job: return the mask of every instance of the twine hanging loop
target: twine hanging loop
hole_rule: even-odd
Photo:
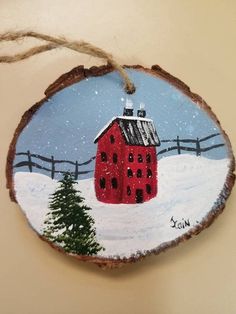
[[[39,46],[36,46],[24,52],[15,54],[11,56],[0,56],[0,63],[12,63],[17,62],[23,60],[40,53],[58,48],[64,47],[81,53],[86,54],[103,59],[107,60],[108,63],[113,66],[114,69],[116,69],[122,78],[125,84],[124,88],[127,93],[131,94],[135,92],[135,87],[128,75],[126,71],[113,57],[110,53],[108,53],[102,49],[95,46],[87,42],[83,41],[72,41],[62,37],[56,37],[36,32],[30,31],[24,32],[23,30],[18,32],[9,32],[0,34],[0,42],[7,41],[16,41],[28,37],[30,37],[45,41],[46,43]]]

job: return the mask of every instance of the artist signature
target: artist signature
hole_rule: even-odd
[[[170,220],[171,225],[170,226],[171,228],[180,229],[184,229],[191,226],[190,219],[186,219],[184,218],[177,220],[179,219],[174,219],[173,215]]]

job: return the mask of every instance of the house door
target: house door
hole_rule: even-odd
[[[136,189],[136,203],[142,203],[143,201],[143,190],[141,189]]]

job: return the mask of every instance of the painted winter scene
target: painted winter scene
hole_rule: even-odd
[[[88,78],[64,88],[49,98],[36,112],[18,137],[14,162],[14,188],[17,201],[24,212],[32,227],[49,241],[62,248],[68,253],[80,255],[93,255],[109,258],[126,258],[152,250],[181,236],[199,224],[210,211],[217,210],[221,201],[220,197],[229,169],[229,156],[225,140],[216,122],[202,109],[181,91],[163,79],[136,69],[129,69],[128,72],[136,87],[136,92],[128,96],[123,89],[118,75],[115,71],[102,76]]]

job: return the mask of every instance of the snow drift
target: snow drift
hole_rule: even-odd
[[[122,257],[128,257],[136,252],[154,249],[163,243],[173,240],[182,235],[201,221],[215,206],[219,195],[223,188],[228,171],[229,159],[214,160],[185,154],[181,155],[166,157],[159,161],[158,188],[158,193],[157,197],[143,204],[107,204],[97,201],[94,190],[93,178],[78,181],[78,188],[86,199],[85,203],[93,209],[89,212],[94,217],[97,234],[97,239],[106,250],[99,255],[106,257],[118,255]],[[56,189],[58,182],[42,174],[35,173],[17,172],[15,176],[15,185],[16,199],[33,227],[38,233],[42,232],[43,225],[48,208],[48,198]]]

